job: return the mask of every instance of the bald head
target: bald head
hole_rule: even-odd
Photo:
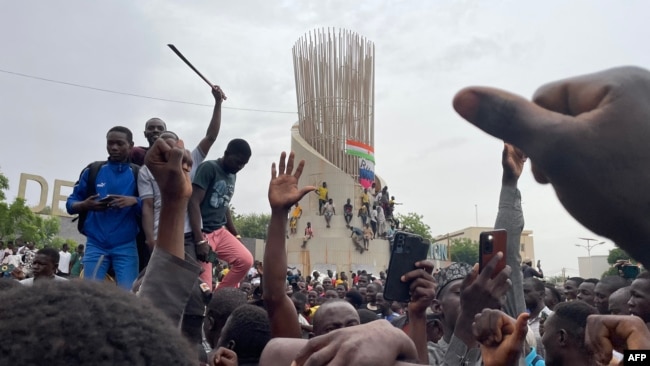
[[[631,294],[629,286],[618,289],[609,296],[608,305],[608,309],[610,314],[615,315],[630,315],[629,306],[627,304],[630,298]]]
[[[317,336],[328,333],[334,330],[347,327],[358,325],[360,324],[360,319],[357,311],[351,304],[344,300],[338,299],[332,299],[322,304],[316,312],[313,319],[313,327],[314,335]]]

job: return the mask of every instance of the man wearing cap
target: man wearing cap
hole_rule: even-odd
[[[434,313],[439,315],[443,330],[443,337],[436,343],[428,342],[429,362],[430,365],[443,365],[446,359],[447,353],[456,355],[460,355],[460,358],[477,362],[480,356],[480,349],[476,348],[469,350],[462,340],[454,336],[454,332],[459,315],[461,302],[460,297],[462,283],[464,278],[473,271],[471,265],[464,263],[453,263],[446,268],[441,269],[433,275],[438,285],[436,296],[432,304],[432,309]]]

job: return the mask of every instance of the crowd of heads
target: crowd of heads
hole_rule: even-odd
[[[296,190],[304,162],[293,172],[293,153],[286,164],[283,152],[279,168],[273,165],[269,197],[274,225],[270,225],[264,264],[256,262],[243,281],[217,288],[206,300],[205,317],[200,320],[208,347],[216,352],[210,364],[229,364],[218,361],[219,354],[237,357],[239,364],[257,364],[275,337],[298,336],[293,330],[301,329],[303,338],[312,338],[303,349],[292,350],[291,358],[297,364],[323,364],[343,353],[351,357],[366,349],[355,344],[360,336],[383,341],[371,350],[385,359],[344,360],[350,364],[392,364],[397,360],[435,364],[450,364],[444,360],[469,364],[514,365],[529,357],[543,356],[549,365],[591,365],[617,359],[614,350],[650,348],[650,271],[633,276],[608,276],[601,279],[570,277],[560,287],[542,282],[543,274],[532,267],[532,261],[524,261],[521,274],[511,252],[497,254],[485,265],[454,263],[433,273],[433,263],[424,259],[413,264],[416,269],[400,275],[399,283],[408,286],[408,303],[390,301],[391,272],[377,276],[362,270],[352,273],[327,271],[327,276],[316,271],[305,277],[296,268],[287,268],[285,232],[288,209],[313,189],[319,195],[320,211],[330,220],[335,211],[326,185]],[[18,286],[16,281],[3,279],[0,286],[6,298],[0,304],[0,355],[16,364],[72,365],[77,364],[196,364],[196,353],[165,308],[170,304],[147,301],[146,292],[166,293],[174,288],[173,281],[149,288],[148,281],[165,276],[167,270],[191,267],[188,284],[197,285],[201,268],[184,256],[180,240],[170,240],[163,236],[152,256],[169,266],[164,271],[148,268],[137,296],[99,282],[63,281],[36,281],[40,278],[57,279],[54,273],[61,259],[60,253],[48,247],[34,252],[29,270],[35,279],[32,286]],[[645,263],[649,263],[646,248],[628,244],[629,232],[622,234],[618,223],[630,221],[625,229],[644,225],[646,205],[640,210],[630,203],[620,209],[621,198],[615,194],[591,194],[598,199],[585,204],[575,189],[589,191],[571,182],[585,174],[576,175],[570,161],[554,166],[560,157],[548,155],[562,150],[528,145],[537,139],[501,131],[497,124],[518,125],[517,132],[534,135],[552,125],[565,136],[584,137],[583,123],[551,123],[573,121],[573,114],[599,125],[590,132],[598,138],[614,119],[617,131],[627,119],[611,118],[613,109],[643,107],[640,118],[633,118],[635,127],[650,114],[645,107],[650,73],[636,68],[624,68],[568,81],[542,89],[532,102],[489,89],[468,89],[458,94],[453,105],[462,116],[490,133],[524,146],[537,163],[535,175],[539,181],[552,182],[567,210],[587,227],[615,240]],[[189,200],[185,161],[179,165],[177,158],[187,152],[182,147],[162,141],[165,123],[154,118],[145,125],[145,135],[154,149],[147,154],[148,167],[160,162],[159,174],[167,202],[186,200],[165,212],[175,238],[183,238],[181,217]],[[508,144],[504,147],[502,199],[512,193],[517,203],[498,207],[512,214],[520,202],[516,185],[526,155],[510,155],[516,148]],[[127,162],[133,138],[129,130],[116,126],[106,135],[109,160]],[[225,174],[235,174],[249,161],[250,147],[244,140],[231,140],[220,163]],[[379,206],[370,207],[370,198],[363,197],[362,204],[377,227],[371,231],[381,233],[379,213],[386,214],[387,186],[375,193]],[[635,202],[636,193],[617,185],[626,171],[617,166],[616,173],[591,188],[613,190]],[[629,150],[627,143],[624,148],[585,149],[576,161],[587,164],[585,157],[600,151]],[[568,113],[549,113],[543,108],[554,109],[552,100],[561,100],[562,108],[579,108]],[[578,93],[578,103],[565,106],[574,91],[587,85],[589,93]],[[510,215],[522,221],[509,223],[512,232],[523,227],[522,215]],[[3,253],[10,261],[22,253],[13,247]],[[578,138],[556,139],[569,141],[573,151],[581,151]],[[627,216],[612,224],[610,206],[619,215]],[[582,113],[604,105],[609,113]],[[596,158],[594,168],[617,160]],[[233,271],[223,270],[223,283],[233,279]],[[600,140],[606,142],[619,135],[612,132]],[[497,268],[497,262],[505,256],[509,264]],[[640,151],[647,151],[646,139],[642,138]],[[561,98],[552,93],[543,98],[551,89],[560,92]],[[609,348],[594,347],[594,339]],[[357,337],[345,337],[357,328]],[[310,349],[313,358],[304,362]],[[494,362],[499,356],[507,361]]]

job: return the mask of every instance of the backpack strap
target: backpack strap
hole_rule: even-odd
[[[137,181],[138,183],[138,179],[140,166],[136,164],[132,163],[130,163],[130,164],[133,174],[135,186],[135,197],[139,197],[138,186]]]
[[[78,185],[81,180],[81,176],[83,176],[83,173],[87,168],[89,171],[86,190],[86,198],[96,194],[96,178],[100,169],[107,161],[96,161],[91,163],[81,172],[79,180],[77,183]],[[85,221],[87,217],[88,213],[87,211],[81,211],[72,221],[78,220],[77,223],[77,229],[81,234],[85,235],[84,228]]]
[[[89,170],[87,185],[87,191],[86,198],[87,198],[97,193],[96,190],[96,179],[99,171],[101,167],[107,163],[107,161],[96,161],[86,166]]]

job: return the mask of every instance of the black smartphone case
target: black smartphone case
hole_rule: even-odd
[[[404,232],[397,232],[394,237],[386,281],[383,295],[385,299],[392,301],[408,302],[410,298],[409,288],[410,283],[401,282],[401,277],[405,274],[415,269],[415,263],[422,260],[426,260],[430,246],[428,242],[418,235]]]

